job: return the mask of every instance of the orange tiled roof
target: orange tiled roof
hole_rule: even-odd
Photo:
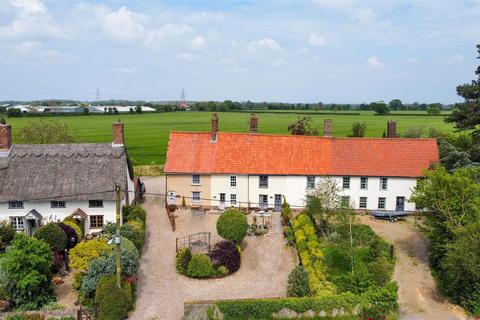
[[[428,168],[431,164],[439,162],[439,158],[437,144],[435,139],[385,138],[338,138],[301,136],[218,132],[217,141],[213,143],[209,132],[171,132],[168,147],[166,163],[164,169],[165,173],[192,173],[207,174],[211,173],[242,174],[296,175],[369,176],[410,177],[422,177],[424,169]]]

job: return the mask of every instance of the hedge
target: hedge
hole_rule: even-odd
[[[298,313],[303,313],[311,310],[317,313],[323,311],[331,316],[334,310],[338,311],[343,310],[346,315],[360,313],[371,312],[380,310],[384,314],[394,312],[398,309],[397,298],[397,287],[395,283],[391,283],[382,288],[373,288],[363,294],[354,294],[350,292],[334,295],[329,295],[317,297],[289,298],[249,300],[238,300],[220,301],[215,303],[224,316],[224,320],[274,319],[272,315],[285,308],[292,310]]]

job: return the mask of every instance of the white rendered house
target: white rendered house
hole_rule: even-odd
[[[218,132],[218,118],[214,113],[211,132],[171,132],[169,141],[166,164],[164,170],[167,175],[166,189],[169,202],[180,205],[184,197],[186,203],[193,206],[226,208],[231,206],[252,208],[263,207],[279,210],[284,196],[292,207],[301,208],[305,206],[308,193],[312,189],[326,177],[334,179],[341,190],[343,200],[351,203],[356,210],[415,211],[415,206],[409,199],[418,179],[423,177],[425,170],[439,161],[437,144],[435,139],[396,138],[396,124],[392,120],[387,125],[388,138],[336,138],[332,136],[332,124],[330,120],[325,120],[325,133],[323,137],[312,136],[257,134],[257,118],[254,114],[251,119],[250,133],[232,133]]]
[[[133,172],[124,143],[124,132],[123,123],[116,121],[113,125],[113,143],[76,143],[66,144],[20,145],[12,144],[11,126],[7,124],[0,124],[0,220],[7,220],[19,231],[24,231],[30,236],[36,227],[52,221],[62,221],[69,216],[83,223],[86,234],[100,231],[105,223],[116,221],[115,186],[120,185],[122,206],[133,203],[136,199],[138,182],[133,176]]]

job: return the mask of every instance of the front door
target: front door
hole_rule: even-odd
[[[396,211],[404,211],[404,207],[405,197],[397,197],[396,200]]]
[[[268,208],[268,195],[259,195],[259,207],[264,210]]]
[[[36,220],[32,219],[27,219],[26,222],[26,233],[29,237],[33,236],[34,232],[38,225]]]
[[[279,212],[281,211],[282,199],[282,195],[280,194],[275,194],[274,203],[275,212]]]
[[[220,198],[219,203],[219,208],[220,210],[224,210],[225,208],[226,195],[225,193],[221,193],[219,194]]]

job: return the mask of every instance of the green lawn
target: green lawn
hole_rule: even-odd
[[[210,127],[210,120],[211,114],[207,112],[170,112],[170,113],[106,115],[96,116],[65,116],[42,118],[25,117],[21,118],[9,118],[8,122],[12,124],[14,133],[14,142],[21,143],[17,137],[18,130],[28,122],[40,119],[57,119],[67,123],[78,142],[107,142],[112,141],[112,122],[120,119],[125,123],[126,139],[130,155],[136,165],[149,164],[164,164],[169,131],[173,130],[194,131],[208,131]],[[444,124],[442,116],[424,116],[425,112],[417,112],[419,116],[401,115],[374,116],[371,111],[359,111],[361,115],[324,115],[311,115],[315,127],[323,133],[323,118],[331,118],[333,122],[333,132],[335,136],[345,136],[350,133],[352,123],[357,121],[367,123],[367,137],[381,137],[389,119],[397,120],[397,130],[401,133],[409,127],[416,126],[434,127],[446,131],[452,131],[454,127],[450,124]],[[261,113],[259,115],[259,133],[288,133],[287,128],[298,116],[294,114],[277,113]],[[249,113],[240,113],[226,112],[219,114],[219,126],[221,131],[240,132],[248,132]]]

